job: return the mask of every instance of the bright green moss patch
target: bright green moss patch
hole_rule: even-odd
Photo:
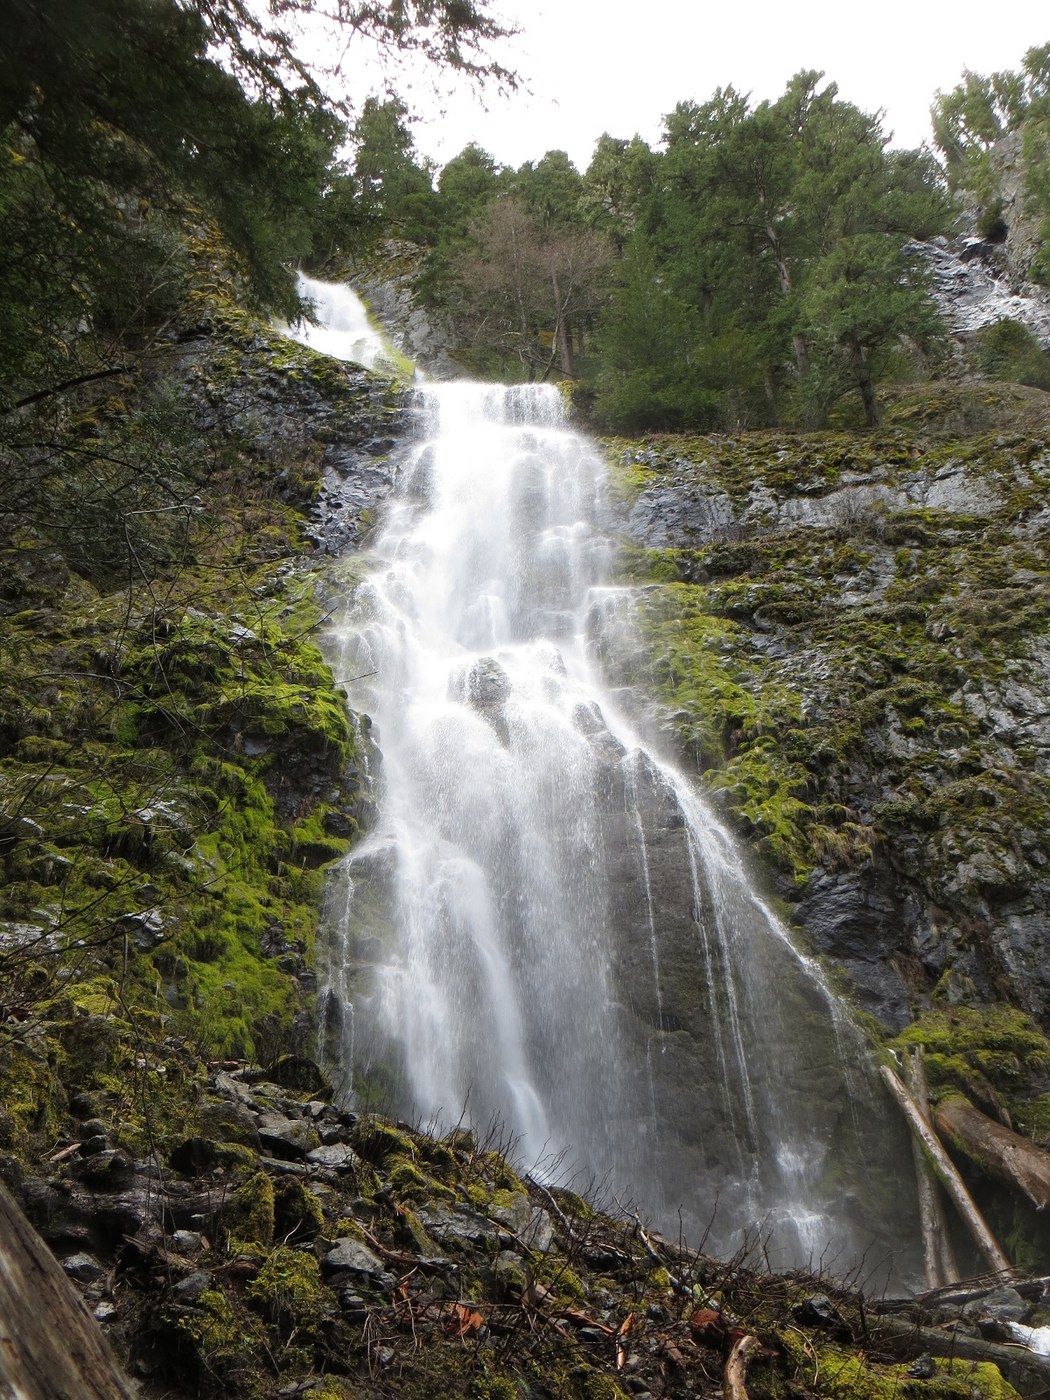
[[[977,1007],[953,1006],[936,1007],[924,1012],[892,1042],[902,1052],[922,1046],[932,1097],[959,1092],[986,1102],[1000,1098],[1011,1108],[1020,1090],[1022,1097],[1032,1078],[1050,1071],[1050,1040],[1026,1013],[1004,1003]]]

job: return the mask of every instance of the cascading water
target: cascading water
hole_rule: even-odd
[[[283,333],[319,352],[340,359],[354,361],[370,368],[392,367],[397,357],[390,350],[382,333],[374,327],[360,298],[347,285],[322,282],[299,271],[297,275],[297,290],[300,298],[312,304],[317,321],[300,321],[294,326],[282,326]]]
[[[799,952],[747,877],[738,848],[685,778],[644,746],[599,678],[593,639],[614,646],[625,593],[605,586],[613,551],[600,529],[605,468],[586,441],[566,429],[555,389],[454,383],[420,393],[421,435],[401,465],[395,498],[333,636],[337,665],[355,708],[371,715],[381,755],[377,819],[336,880],[328,974],[329,1027],[361,1101],[422,1121],[505,1124],[526,1167],[553,1177],[574,1167],[697,1243],[729,1252],[751,1231],[781,1265],[822,1261],[844,1271],[874,1245],[903,1251],[915,1233],[895,1180],[908,1150],[884,1115],[858,1036],[814,964]],[[888,1189],[897,1197],[890,1211],[879,1210]]]

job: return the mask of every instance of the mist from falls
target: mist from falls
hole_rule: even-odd
[[[596,1185],[663,1227],[725,1254],[760,1239],[778,1267],[820,1263],[837,1272],[896,1253],[898,1274],[915,1236],[907,1146],[886,1113],[860,1038],[813,962],[801,953],[750,880],[740,849],[690,782],[647,745],[601,677],[599,659],[631,624],[630,591],[609,586],[615,548],[604,533],[606,470],[592,445],[566,428],[555,388],[449,383],[419,392],[419,436],[403,450],[394,497],[332,630],[331,652],[354,709],[372,717],[377,819],[334,879],[326,989],[328,1050],[345,1068],[353,1102],[438,1126],[498,1124],[525,1168],[546,1179]]]

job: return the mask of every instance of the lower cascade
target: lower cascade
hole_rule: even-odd
[[[512,1140],[521,1163],[540,1178],[593,1186],[665,1229],[715,1253],[758,1244],[775,1265],[817,1267],[910,1270],[909,1242],[916,1237],[908,1146],[884,1104],[860,1036],[813,961],[798,950],[749,877],[740,849],[691,783],[635,733],[624,697],[602,684],[601,657],[630,623],[630,593],[608,585],[614,547],[604,533],[606,470],[592,445],[567,427],[555,388],[449,383],[419,391],[420,433],[399,464],[395,496],[332,631],[337,668],[355,709],[373,718],[377,817],[334,881],[326,992],[328,1053],[343,1065],[355,1103],[446,1128],[461,1122]]]

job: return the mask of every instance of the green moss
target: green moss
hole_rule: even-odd
[[[173,1318],[173,1329],[182,1344],[188,1343],[198,1371],[221,1385],[228,1380],[234,1382],[238,1389],[250,1391],[250,1385],[246,1383],[260,1365],[265,1354],[263,1337],[221,1291],[213,1289],[204,1292],[192,1312],[182,1311]],[[179,1370],[189,1369],[187,1355],[179,1354],[177,1358]]]
[[[376,1115],[362,1115],[354,1125],[351,1134],[351,1145],[361,1158],[375,1166],[382,1167],[390,1158],[397,1157],[408,1163],[414,1162],[417,1154],[415,1142],[408,1134]]]
[[[273,1244],[275,1221],[275,1195],[273,1179],[261,1170],[236,1190],[232,1206],[227,1217],[232,1237],[240,1241],[266,1246]]]
[[[0,1146],[8,1150],[25,1152],[37,1135],[46,1136],[53,1134],[65,1101],[65,1093],[49,1059],[47,1042],[41,1034],[20,1039],[8,1038],[0,1042]]]
[[[428,1193],[429,1185],[428,1179],[412,1161],[402,1159],[390,1158],[387,1163],[391,1188],[401,1198],[413,1200],[423,1200]]]
[[[560,1393],[568,1400],[596,1400],[628,1400],[630,1392],[623,1390],[612,1378],[595,1368],[585,1365],[580,1365],[573,1368],[568,1377],[567,1384]]]
[[[491,1376],[481,1377],[477,1376],[471,1379],[467,1394],[471,1400],[519,1400],[521,1392],[516,1382],[507,1376]]]
[[[324,1215],[318,1197],[297,1177],[284,1177],[275,1186],[275,1236],[285,1240],[306,1238],[311,1239],[324,1228]]]
[[[957,1091],[993,1102],[1000,1097],[1009,1106],[1026,1093],[1033,1077],[1050,1070],[1050,1041],[1026,1013],[1004,1003],[975,1008],[959,1006],[935,1007],[923,1013],[891,1043],[905,1054],[910,1048],[922,1045],[931,1092],[935,1098]]]
[[[321,1281],[318,1262],[311,1254],[280,1246],[273,1250],[254,1279],[247,1285],[246,1298],[285,1337],[292,1332],[315,1334],[319,1331],[325,1310],[326,1293]]]
[[[863,439],[829,432],[786,438],[766,433],[714,438],[660,437],[606,444],[613,472],[636,471],[638,489],[669,484],[682,494],[712,494],[740,511],[760,485],[780,500],[828,495],[847,472],[881,490],[911,488],[944,470],[965,472],[977,491],[987,492],[989,514],[886,506],[881,497],[841,496],[825,527],[801,529],[752,514],[747,525],[688,549],[623,549],[622,577],[639,588],[623,598],[624,622],[600,647],[611,681],[657,697],[670,730],[729,816],[778,868],[803,881],[818,866],[841,868],[874,859],[880,847],[922,830],[922,846],[907,858],[939,887],[968,878],[967,898],[1022,892],[1050,857],[1050,785],[1033,773],[1033,758],[1018,747],[1015,766],[1003,770],[1002,747],[989,747],[980,707],[981,688],[1024,677],[1025,655],[1050,628],[1050,562],[1043,536],[1018,531],[1017,515],[1039,508],[1050,486],[1042,436],[1000,435],[948,440],[893,431]],[[895,802],[871,801],[864,786],[897,790]],[[967,799],[984,775],[990,805]],[[1018,843],[1006,813],[1025,813]]]

